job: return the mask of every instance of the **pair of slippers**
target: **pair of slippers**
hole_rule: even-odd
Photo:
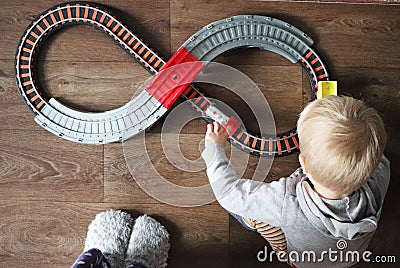
[[[127,213],[119,210],[111,210],[97,214],[89,226],[85,244],[85,251],[96,248],[100,250],[113,268],[126,267],[133,264],[140,264],[149,268],[162,268],[167,266],[168,252],[170,248],[169,238],[169,234],[165,227],[154,219],[146,215],[142,215],[135,220]]]

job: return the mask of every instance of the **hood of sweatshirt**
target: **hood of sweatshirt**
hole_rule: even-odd
[[[299,203],[302,210],[308,219],[321,233],[336,238],[340,237],[348,240],[357,238],[365,234],[376,231],[381,209],[368,183],[360,188],[351,195],[342,199],[336,200],[331,200],[322,198],[314,191],[307,178],[303,178],[296,186],[296,191]]]

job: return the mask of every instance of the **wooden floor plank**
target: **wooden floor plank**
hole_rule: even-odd
[[[208,180],[204,170],[205,166],[204,162],[200,157],[198,146],[203,136],[198,134],[185,134],[178,138],[174,135],[167,135],[167,141],[162,142],[160,134],[151,133],[145,136],[146,148],[141,148],[138,144],[137,137],[123,143],[123,147],[119,145],[109,146],[105,147],[105,201],[112,202],[153,203],[159,200],[181,200],[183,203],[186,197],[191,202],[196,201],[202,203],[202,200],[214,200],[214,196],[208,184]],[[154,183],[155,187],[151,197],[144,193],[140,186],[147,188],[147,183]],[[181,195],[183,186],[193,194],[186,193]],[[163,151],[162,144],[170,148],[166,148],[167,154]],[[192,165],[187,159],[195,161]],[[194,172],[194,170],[203,170],[203,172]],[[164,194],[167,194],[167,199],[163,199]]]
[[[22,100],[15,82],[15,76],[14,67],[13,61],[9,60],[7,61],[0,61],[0,121],[2,125],[1,128],[3,130],[7,129],[12,130],[18,129],[23,130],[39,130],[40,128],[37,124],[33,122],[33,114],[25,104]]]
[[[69,142],[45,131],[0,130],[0,178],[0,200],[31,200],[54,201],[99,202],[103,201],[103,146],[83,145]]]
[[[144,90],[143,84],[146,80],[151,78],[150,74],[133,61],[129,62],[110,62],[102,64],[95,64],[88,62],[79,62],[73,63],[53,61],[45,61],[40,63],[41,67],[37,75],[44,91],[51,97],[55,98],[71,108],[84,111],[93,112],[100,112],[118,108],[130,101],[136,92]]]
[[[156,200],[148,195],[138,186],[130,172],[126,163],[123,151],[123,147],[119,144],[112,144],[114,145],[105,146],[104,151],[104,161],[105,165],[104,174],[104,200],[107,202],[118,202],[143,203],[141,204],[150,203],[160,203]]]
[[[130,213],[134,218],[145,213],[155,218],[165,225],[171,236],[170,267],[187,267],[190,262],[190,267],[199,267],[210,266],[227,267],[228,216],[218,205],[211,205],[195,208],[179,208],[160,204],[156,206],[143,204],[105,203],[32,202],[9,201],[0,201],[0,213],[2,217],[1,231],[0,262],[0,267],[23,267],[28,263],[31,268],[47,267],[62,268],[71,266],[83,249],[88,224],[93,220],[96,214],[111,208],[116,209],[121,209]]]

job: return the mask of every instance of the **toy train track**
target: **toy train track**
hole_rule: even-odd
[[[59,28],[73,24],[83,24],[93,26],[108,34],[143,66],[152,74],[156,74],[165,62],[149,48],[136,36],[104,9],[91,3],[80,2],[82,3],[69,3],[50,8],[43,13],[30,25],[21,39],[16,58],[16,81],[24,100],[35,114],[35,121],[51,132],[68,140],[84,143],[108,143],[122,140],[124,130],[136,134],[152,124],[167,111],[160,103],[145,91],[125,105],[117,109],[100,113],[86,113],[70,109],[53,98],[47,101],[45,92],[36,82],[33,63],[35,59],[36,52],[40,44],[44,42],[49,35]]]
[[[91,144],[102,144],[114,142],[131,137],[152,125],[172,106],[178,96],[188,99],[196,110],[200,112],[206,120],[216,120],[230,128],[230,139],[233,144],[246,152],[261,156],[283,156],[298,150],[298,140],[296,128],[277,135],[256,135],[246,132],[244,126],[238,124],[238,120],[224,114],[197,88],[193,84],[188,85],[202,69],[201,61],[210,61],[225,51],[241,47],[256,47],[277,53],[294,63],[299,62],[309,76],[313,99],[318,88],[318,81],[328,80],[328,73],[321,60],[311,48],[313,41],[308,36],[292,25],[270,17],[241,15],[217,21],[205,27],[188,39],[168,62],[164,60],[106,9],[97,3],[81,2],[71,2],[52,7],[41,14],[27,29],[20,41],[15,60],[17,86],[23,99],[35,115],[35,121],[51,132],[65,139],[77,142]],[[53,98],[48,99],[45,92],[36,81],[34,64],[38,49],[50,34],[61,28],[73,24],[90,25],[108,35],[156,79],[136,97],[120,108],[100,113],[90,113],[78,111],[68,108]],[[191,69],[183,71],[188,83],[167,94],[162,84],[174,83],[161,75],[162,70],[183,62],[200,62]]]

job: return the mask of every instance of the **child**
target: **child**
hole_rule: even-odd
[[[302,112],[298,121],[298,131],[300,143],[300,152],[299,159],[301,167],[290,176],[270,183],[260,182],[238,178],[234,169],[225,155],[224,146],[228,135],[218,123],[208,124],[206,135],[206,147],[202,155],[207,165],[207,174],[214,192],[220,204],[241,222],[246,229],[256,230],[268,240],[275,251],[286,251],[287,242],[287,257],[293,267],[348,267],[358,262],[369,243],[377,227],[390,177],[389,161],[383,154],[386,141],[386,136],[382,120],[375,110],[366,106],[362,101],[347,97],[331,96],[311,102]],[[354,252],[359,254],[357,259]]]

